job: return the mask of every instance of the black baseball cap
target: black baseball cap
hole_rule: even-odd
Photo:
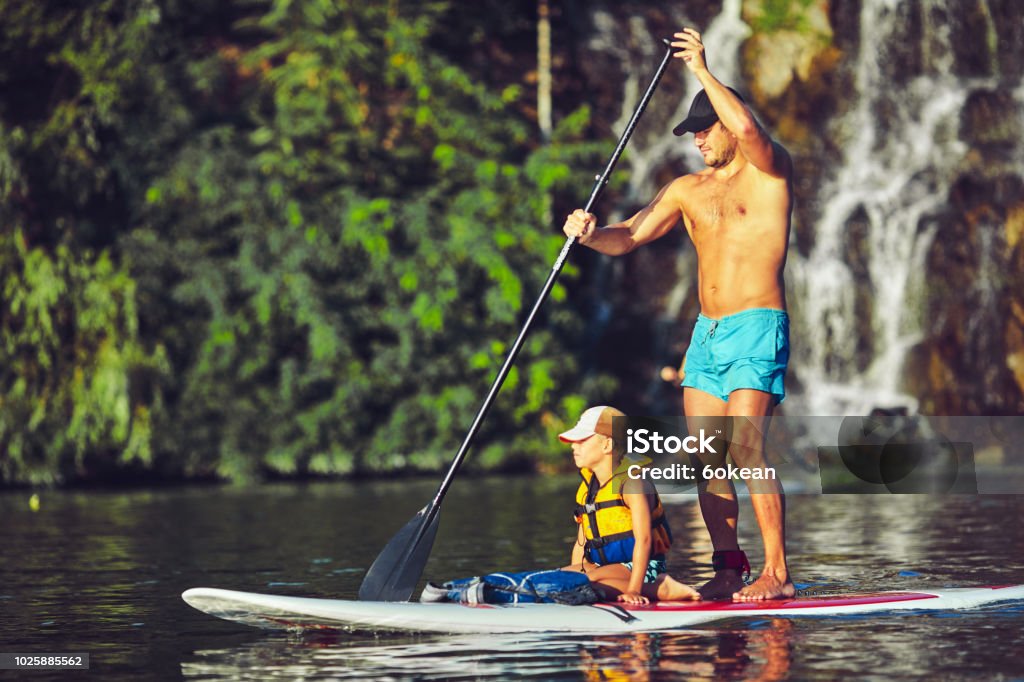
[[[687,133],[695,133],[705,130],[719,120],[719,116],[714,109],[706,92],[703,88],[693,99],[687,117],[673,129],[674,135],[681,136]],[[741,102],[745,101],[741,95],[732,88],[727,86],[728,90],[734,94]]]

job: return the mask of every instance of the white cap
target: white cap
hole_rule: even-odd
[[[563,442],[578,442],[586,439],[595,434],[599,434],[609,437],[613,437],[613,418],[627,416],[622,412],[610,406],[596,406],[588,409],[581,415],[576,425],[569,430],[559,435],[559,439]]]

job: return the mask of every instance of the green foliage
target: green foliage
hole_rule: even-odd
[[[779,31],[793,31],[799,33],[818,32],[807,16],[810,7],[818,0],[760,0],[751,11],[751,28],[758,33],[771,33]]]
[[[146,389],[163,367],[159,343],[147,348],[139,337],[135,282],[109,251],[110,234],[123,227],[117,175],[102,139],[120,123],[119,98],[146,72],[134,70],[137,52],[145,43],[148,21],[140,12],[115,26],[109,17],[122,2],[102,2],[74,12],[45,3],[0,3],[0,18],[6,26],[0,44],[0,83],[18,96],[4,98],[0,111],[0,283],[3,287],[0,346],[0,481],[48,483],[103,476],[118,470],[156,467],[151,445],[151,410],[160,401]]]
[[[148,375],[160,371],[160,354],[145,354],[138,342],[133,282],[124,268],[116,268],[107,253],[75,258],[64,244],[49,252],[40,248],[28,248],[20,228],[0,234],[0,274],[4,304],[4,332],[0,349],[0,450],[0,478],[38,483],[60,482],[127,465],[152,466],[150,410],[135,396]]]
[[[339,3],[326,0],[249,0],[220,4],[110,0],[74,8],[53,2],[1,3],[0,84],[18,84],[23,69],[35,74],[33,101],[1,104],[0,180],[6,212],[0,243],[0,276],[4,285],[0,481],[102,479],[143,470],[162,476],[251,478],[437,469],[453,456],[564,239],[545,220],[553,193],[586,190],[572,184],[574,167],[596,168],[607,146],[582,141],[590,114],[584,107],[561,123],[552,146],[534,149],[532,126],[519,112],[520,83],[486,83],[445,54],[456,9],[444,2]],[[560,284],[525,346],[481,434],[475,466],[499,467],[559,450],[551,441],[578,380],[572,349],[582,327]]]

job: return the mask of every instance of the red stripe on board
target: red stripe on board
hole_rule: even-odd
[[[823,607],[838,607],[859,605],[895,603],[938,598],[935,594],[905,592],[903,593],[883,593],[848,596],[822,597],[803,597],[750,602],[728,601],[698,602],[661,602],[645,605],[635,605],[617,604],[629,611],[654,611],[707,612],[761,610],[790,610]]]

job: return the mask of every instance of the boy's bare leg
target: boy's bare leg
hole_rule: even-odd
[[[649,598],[664,601],[696,601],[701,599],[700,593],[695,589],[674,579],[668,573],[663,573],[652,583],[645,584],[643,588],[643,594]]]
[[[614,600],[628,589],[631,575],[629,570],[622,564],[611,564],[587,569],[586,574],[595,588],[604,599]],[[649,600],[676,601],[700,600],[700,592],[674,579],[666,573],[662,573],[654,583],[647,583],[643,585],[641,594]],[[579,566],[566,568],[566,570],[579,570]]]

